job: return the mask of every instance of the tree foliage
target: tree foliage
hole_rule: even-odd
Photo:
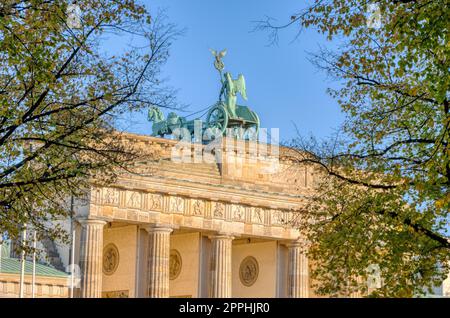
[[[320,265],[313,272],[319,292],[331,294],[349,294],[355,291],[369,292],[372,296],[413,296],[440,282],[449,271],[450,253],[449,227],[450,221],[450,143],[449,78],[450,56],[449,35],[450,3],[444,0],[382,0],[376,1],[354,0],[317,0],[306,9],[291,16],[290,21],[285,26],[275,26],[269,21],[260,22],[259,28],[268,29],[274,39],[279,30],[288,25],[315,28],[326,35],[329,40],[339,40],[339,49],[332,51],[325,48],[311,55],[311,61],[337,81],[338,88],[328,90],[337,100],[346,117],[338,137],[322,143],[310,138],[299,137],[289,145],[298,150],[297,162],[313,162],[327,176],[317,186],[317,195],[311,201],[304,216],[303,229],[311,241],[310,257]],[[366,279],[371,275],[367,269],[372,264],[379,264],[383,287],[367,291]],[[379,26],[368,23],[372,17],[366,12],[370,5],[376,5],[381,17]]]
[[[22,225],[27,224],[38,230],[38,237],[64,238],[64,231],[48,221],[67,216],[70,210],[69,196],[82,196],[91,178],[107,182],[114,178],[118,168],[125,168],[141,153],[121,141],[121,135],[115,128],[115,119],[126,112],[138,110],[149,105],[169,106],[174,104],[172,92],[164,86],[160,78],[161,67],[167,59],[171,42],[179,33],[174,26],[165,22],[162,14],[151,15],[147,9],[133,0],[122,1],[108,0],[85,0],[76,2],[80,10],[80,25],[73,24],[73,11],[67,10],[72,1],[54,0],[5,0],[0,5],[0,232],[7,233],[13,239],[17,238]],[[116,41],[113,53],[107,44],[110,40]],[[120,43],[127,44],[120,48]]]

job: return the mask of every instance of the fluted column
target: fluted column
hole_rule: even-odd
[[[232,275],[232,264],[231,260],[232,256],[232,243],[233,237],[228,235],[216,235],[214,236],[210,236],[211,244],[210,274],[209,296],[212,298],[227,298],[231,297]]]
[[[443,281],[442,286],[443,293],[441,294],[445,297],[450,297],[450,272],[447,276],[447,278]]]
[[[102,293],[102,275],[103,241],[103,228],[106,223],[105,221],[92,219],[83,219],[79,221],[81,225],[80,250],[80,259],[79,263],[81,272],[81,298],[100,298]]]
[[[170,235],[173,229],[169,227],[157,226],[154,226],[146,228],[149,236],[148,265],[148,296],[151,298],[165,298],[169,297],[169,270],[170,248]]]
[[[308,260],[307,256],[299,243],[295,242],[287,245],[288,249],[288,297],[293,298],[309,298],[309,273]]]

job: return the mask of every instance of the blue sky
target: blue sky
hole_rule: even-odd
[[[220,85],[217,71],[213,68],[213,58],[208,48],[221,50],[225,48],[229,51],[224,59],[225,67],[235,77],[240,73],[244,74],[246,80],[248,101],[238,100],[238,104],[245,104],[258,113],[261,121],[261,128],[280,128],[280,140],[288,140],[296,135],[294,123],[302,134],[313,134],[319,137],[329,136],[342,121],[343,117],[336,102],[326,94],[326,88],[335,84],[328,80],[325,74],[317,69],[307,60],[308,52],[318,51],[319,45],[330,47],[336,45],[327,41],[314,30],[304,30],[294,42],[297,31],[295,27],[281,31],[278,45],[268,45],[268,34],[260,31],[252,32],[255,26],[254,21],[264,19],[267,15],[283,23],[304,5],[303,1],[235,0],[220,1],[188,0],[142,0],[153,13],[159,8],[165,9],[170,22],[177,24],[181,28],[186,28],[186,33],[173,44],[171,56],[163,71],[163,76],[168,78],[168,84],[179,90],[177,97],[180,103],[187,104],[189,112],[184,115],[206,108],[217,101]],[[145,114],[137,114],[129,115],[126,130],[143,134],[151,134],[151,125],[147,122]]]

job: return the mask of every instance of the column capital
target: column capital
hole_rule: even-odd
[[[208,235],[208,237],[210,240],[217,239],[232,240],[236,237],[229,233],[225,233],[219,232],[214,234]]]
[[[175,228],[174,226],[167,224],[151,224],[147,225],[144,225],[139,227],[145,230],[149,233],[164,232],[172,233]]]
[[[302,245],[302,243],[298,241],[290,241],[292,242],[288,242],[282,243],[288,248],[292,248],[301,247]]]
[[[96,225],[103,226],[107,224],[108,222],[107,220],[96,218],[76,218],[76,221],[80,223],[82,225]]]
[[[308,248],[310,244],[307,239],[301,238],[297,238],[299,239],[289,241],[285,241],[280,244],[284,245],[289,248],[299,247],[303,247]]]

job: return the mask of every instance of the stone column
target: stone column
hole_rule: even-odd
[[[450,297],[450,274],[448,274],[447,278],[443,281],[442,286],[442,291],[443,289],[442,296],[446,297]]]
[[[309,276],[308,259],[301,246],[299,242],[295,242],[287,245],[288,249],[288,297],[293,298],[309,298]]]
[[[165,298],[169,297],[169,270],[170,248],[170,235],[173,229],[169,227],[159,226],[154,226],[146,228],[149,235],[148,256],[148,296],[151,298]]]
[[[228,235],[216,235],[209,237],[211,241],[211,253],[209,274],[210,278],[209,291],[209,297],[214,298],[227,298],[231,297],[232,275],[232,264],[231,260],[232,256],[232,243],[233,237]]]
[[[103,228],[106,222],[102,220],[90,219],[83,219],[78,220],[81,225],[80,248],[80,257],[79,264],[81,272],[81,298],[100,298],[102,293],[102,281],[103,239]]]

